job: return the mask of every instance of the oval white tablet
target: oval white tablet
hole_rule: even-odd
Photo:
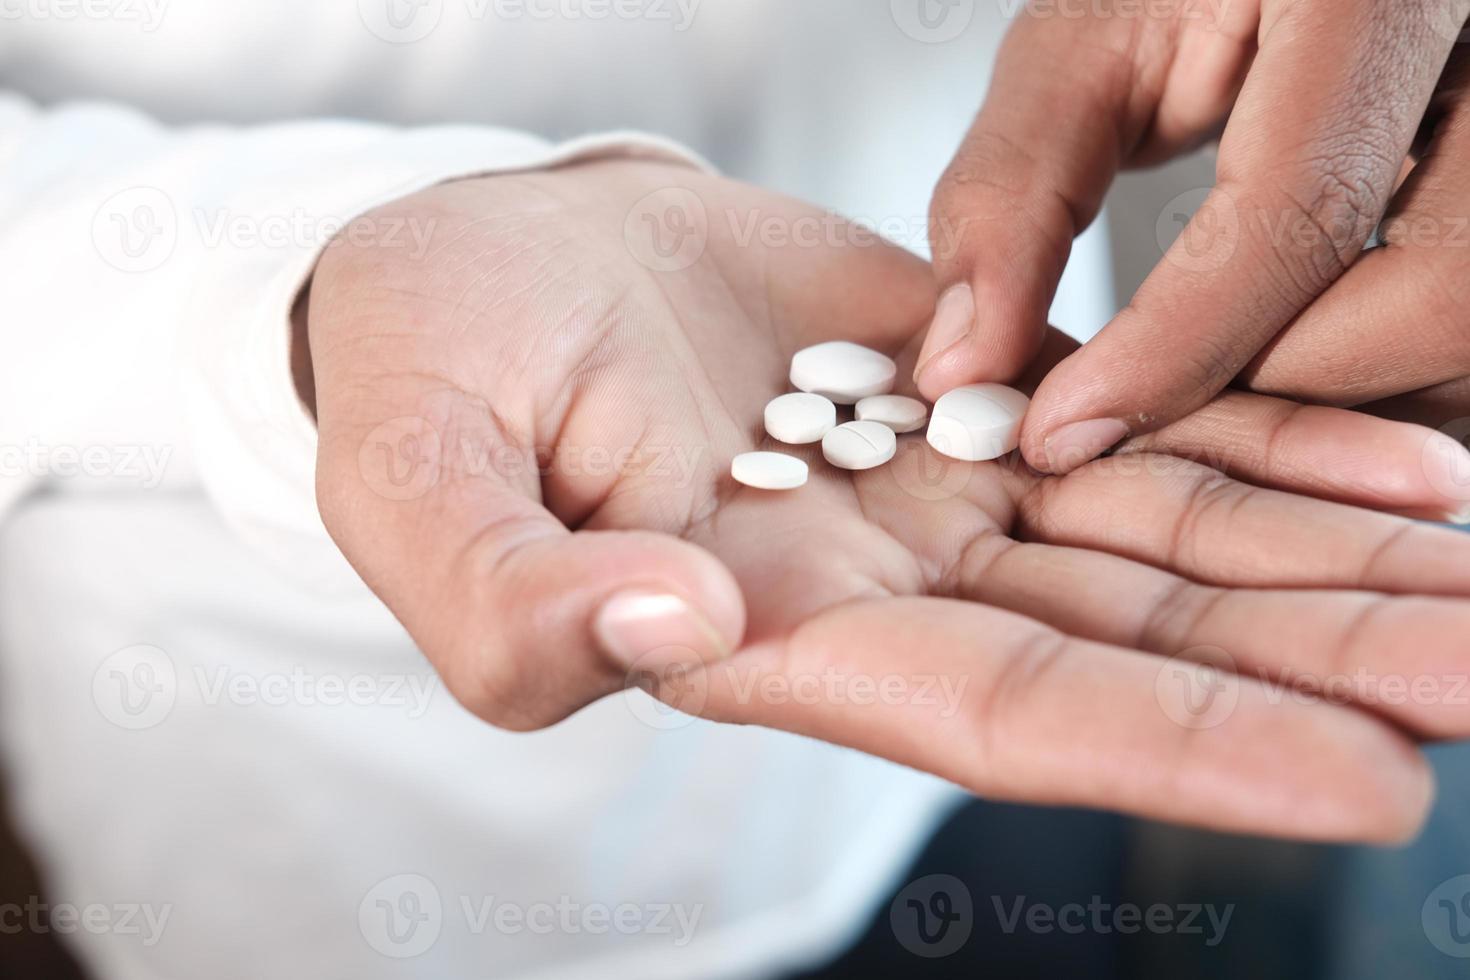
[[[864,470],[873,468],[892,460],[896,454],[897,440],[893,430],[878,422],[856,421],[839,426],[828,433],[822,441],[823,454],[829,463],[840,468],[850,470]]]
[[[753,452],[736,456],[731,465],[731,475],[737,482],[753,488],[767,490],[789,490],[799,488],[807,482],[809,472],[807,464],[803,460],[785,454],[770,452]]]
[[[927,406],[917,399],[895,395],[880,395],[864,398],[857,403],[855,414],[856,420],[878,422],[901,434],[916,431],[923,426],[929,415]]]
[[[818,345],[799,351],[792,359],[790,377],[792,385],[802,391],[822,395],[837,404],[850,405],[865,397],[887,393],[892,390],[897,372],[895,361],[883,354],[850,342],[838,341]]]
[[[807,393],[795,393],[779,396],[765,407],[764,418],[766,430],[771,437],[783,443],[801,445],[819,442],[837,423],[836,407],[832,401],[819,395]]]
[[[999,384],[980,384],[955,389],[942,396],[934,406],[927,435],[928,443],[941,454],[964,461],[977,462],[997,459],[1017,449],[1022,422],[1030,403],[1029,398],[1019,391]]]

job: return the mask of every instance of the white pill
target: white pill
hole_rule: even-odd
[[[952,390],[940,398],[933,409],[926,439],[937,452],[959,460],[975,462],[997,459],[1017,449],[1022,422],[1031,401],[1023,393],[999,384],[979,384]]]
[[[785,454],[770,452],[752,452],[735,457],[731,465],[731,475],[737,482],[753,488],[767,490],[789,490],[799,488],[808,481],[808,465],[800,459]]]
[[[838,426],[826,435],[822,442],[823,453],[828,462],[840,468],[850,470],[867,470],[881,465],[893,459],[896,453],[897,441],[893,430],[878,422],[864,421],[854,421]]]
[[[766,406],[764,416],[766,430],[772,438],[787,444],[802,445],[819,442],[837,423],[837,414],[835,404],[823,396],[806,393],[794,393],[777,397]]]
[[[897,433],[909,433],[922,428],[929,415],[927,405],[916,399],[895,395],[880,395],[864,398],[856,404],[856,420],[878,422],[887,426]]]
[[[892,390],[897,372],[895,361],[883,354],[849,342],[839,341],[817,345],[800,351],[793,357],[790,373],[791,384],[802,391],[821,395],[838,404],[851,405],[865,397],[887,393]]]

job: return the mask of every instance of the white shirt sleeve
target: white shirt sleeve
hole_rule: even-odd
[[[146,491],[201,482],[232,527],[309,577],[340,572],[340,557],[328,555],[314,497],[315,428],[297,396],[290,371],[290,309],[321,254],[338,231],[368,210],[448,179],[545,167],[600,155],[648,155],[704,167],[696,156],[664,140],[619,132],[556,145],[523,133],[488,127],[454,126],[408,129],[339,121],[311,121],[247,128],[208,126],[171,130],[123,106],[79,104],[44,111],[17,97],[0,95],[0,267],[6,271],[0,317],[6,369],[0,380],[0,512],[40,483]],[[411,248],[423,229],[376,229]]]

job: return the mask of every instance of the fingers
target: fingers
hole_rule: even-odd
[[[779,727],[848,746],[938,774],[984,796],[1042,804],[1098,807],[1223,830],[1327,840],[1396,841],[1414,834],[1433,794],[1429,770],[1406,739],[1361,713],[1331,706],[1272,701],[1266,685],[1067,636],[1018,615],[965,602],[929,599],[879,599],[837,606],[800,627],[785,644],[757,648],[699,673],[694,706],[713,718]],[[809,691],[818,680],[823,696],[801,698],[799,711],[783,692]]]
[[[1462,738],[1470,734],[1470,661],[1462,639],[1470,630],[1470,602],[1440,599],[1392,598],[1373,593],[1239,590],[1202,586],[1150,566],[1093,551],[1036,544],[1015,544],[998,537],[963,550],[951,576],[957,595],[1035,618],[1074,636],[1173,657],[1205,659],[1289,691],[1276,692],[1281,699],[1327,702],[1370,710],[1421,738]]]
[[[1380,218],[1452,44],[1424,14],[1424,4],[1336,4],[1329,17],[1317,4],[1267,4],[1262,16],[1260,50],[1225,132],[1220,151],[1217,188],[1128,306],[1095,340],[1057,368],[1038,391],[1021,443],[1028,462],[1044,471],[1065,472],[1106,451],[1127,436],[1153,430],[1202,406],[1235,377],[1266,343],[1352,264]]]
[[[359,398],[319,371],[320,442],[318,492],[322,517],[345,556],[411,633],[458,700],[487,721],[516,731],[544,727],[623,685],[630,671],[721,659],[739,644],[744,625],[743,599],[731,575],[713,556],[692,545],[657,533],[570,532],[539,504],[535,461],[522,458],[483,404],[451,392],[389,403],[412,406],[412,416],[395,407],[362,422]]]
[[[1470,375],[1470,338],[1465,311],[1470,304],[1470,57],[1460,56],[1447,72],[1436,107],[1437,119],[1430,142],[1391,205],[1380,234],[1383,242],[1312,305],[1247,369],[1242,378],[1252,389],[1328,404],[1355,405],[1433,386]]]
[[[1390,419],[1411,422],[1445,431],[1462,439],[1470,433],[1470,375],[1449,382],[1361,406],[1361,411]],[[1470,503],[1470,474],[1460,476],[1460,498]]]
[[[1300,405],[1296,402],[1227,390],[1192,414],[1156,432],[1133,438],[1118,447],[1117,453],[1159,453],[1200,462],[1244,482],[1424,519],[1470,524],[1470,453],[1453,439],[1417,425],[1397,424],[1365,413]],[[1051,327],[1041,353],[1023,378],[1037,384],[1050,368],[1077,349],[1077,343]],[[1470,396],[1454,399],[1457,406],[1470,405]],[[1467,413],[1459,411],[1448,418],[1459,418]],[[1439,427],[1443,422],[1424,423]]]
[[[991,94],[937,189],[931,211],[931,246],[942,297],[926,338],[915,376],[920,390],[931,400],[957,386],[983,380],[1012,381],[1039,348],[1050,305],[1075,237],[1095,218],[1105,191],[1150,114],[1149,96],[1138,88],[1141,57],[1133,33],[1117,19],[1093,21],[1022,16],[1012,30],[998,56]]]
[[[1470,518],[1470,452],[1447,436],[1424,427],[1393,422],[1357,412],[1302,405],[1296,402],[1228,391],[1190,415],[1154,433],[1129,440],[1118,449],[1119,454],[1162,453],[1199,462],[1248,483],[1430,520],[1460,522]]]
[[[1470,597],[1470,536],[1394,517],[1238,483],[1198,464],[1166,457],[1141,455],[1101,460],[1061,480],[1041,481],[1018,507],[1016,534],[1029,540],[1099,550],[1147,563],[1208,585],[1261,588],[1316,588]]]

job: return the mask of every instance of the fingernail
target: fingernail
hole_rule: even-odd
[[[1427,442],[1423,455],[1423,472],[1432,489],[1450,501],[1447,519],[1450,523],[1462,525],[1470,524],[1470,452],[1456,440],[1441,433],[1435,433]]]
[[[643,591],[630,591],[616,594],[602,606],[595,619],[594,630],[598,641],[609,656],[625,668],[648,667],[677,662],[690,663],[708,663],[725,659],[730,652],[721,636],[709,621],[682,598],[674,594]]]
[[[934,358],[963,341],[973,329],[976,311],[973,290],[969,284],[961,283],[947,290],[939,299],[934,317],[921,350],[914,376],[916,381]]]
[[[1119,443],[1129,435],[1130,430],[1127,424],[1118,419],[1099,419],[1073,423],[1062,427],[1045,439],[1046,458],[1054,474],[1063,475],[1096,458]]]

